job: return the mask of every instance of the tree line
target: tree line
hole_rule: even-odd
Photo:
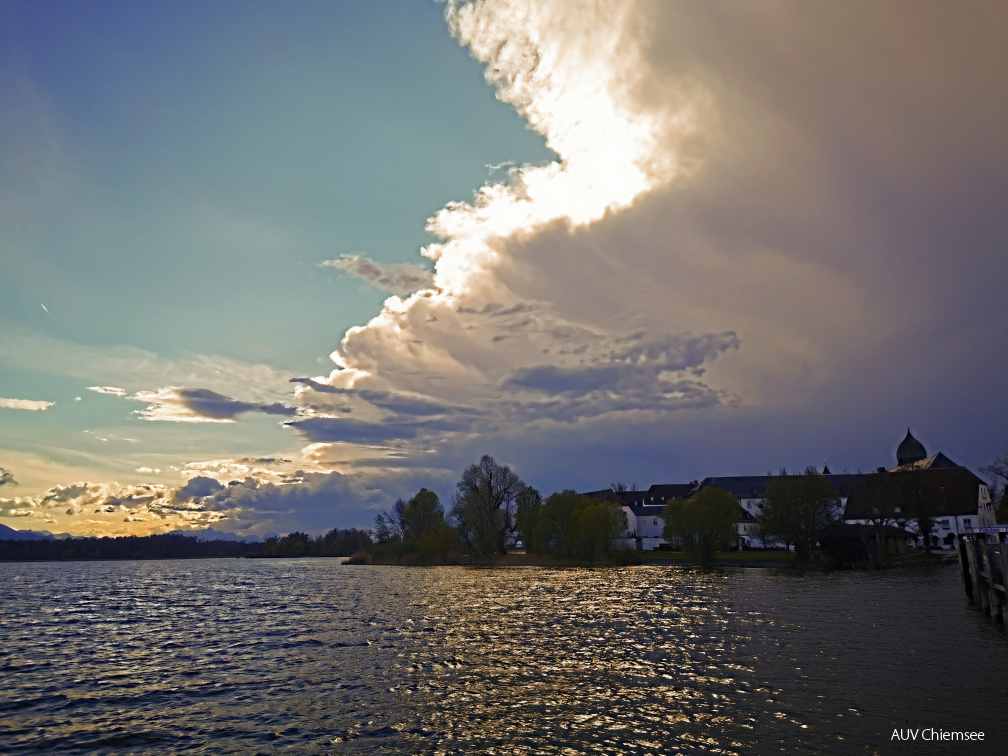
[[[252,545],[234,541],[199,541],[194,537],[177,534],[160,534],[160,535],[42,540],[0,540],[0,561],[66,561],[144,559],[169,559],[235,557],[245,556]]]
[[[0,561],[58,561],[174,559],[236,557],[346,557],[373,545],[371,535],[366,530],[337,528],[316,539],[303,532],[295,532],[283,537],[271,537],[260,543],[222,540],[202,541],[193,536],[178,534],[163,534],[143,536],[56,539],[50,540],[0,540]]]
[[[615,540],[623,536],[627,527],[626,515],[618,504],[599,501],[570,490],[555,493],[544,500],[536,489],[525,484],[508,466],[499,464],[490,455],[484,455],[478,462],[466,468],[457,484],[448,511],[443,507],[436,493],[423,488],[409,500],[399,499],[390,510],[379,514],[375,520],[376,544],[368,556],[373,560],[442,563],[465,557],[481,561],[491,561],[521,543],[527,553],[547,554],[590,562],[603,555],[611,555]]]

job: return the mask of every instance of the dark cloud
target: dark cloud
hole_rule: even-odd
[[[204,476],[197,476],[190,479],[186,484],[175,491],[173,495],[173,500],[177,502],[187,502],[199,498],[206,497],[219,491],[225,487],[215,479]]]
[[[545,394],[555,397],[586,397],[594,395],[600,408],[624,406],[629,409],[648,409],[649,397],[652,409],[659,410],[667,405],[666,399],[702,396],[707,400],[718,395],[698,381],[670,381],[662,379],[662,373],[681,373],[687,370],[701,371],[704,364],[722,352],[739,347],[740,341],[733,332],[698,337],[670,336],[663,339],[645,339],[642,334],[634,334],[619,340],[607,354],[573,366],[543,365],[518,369],[503,384],[504,389],[521,389]]]
[[[6,485],[11,484],[16,485],[17,483],[13,475],[9,470],[0,467],[0,485]]]
[[[216,419],[231,419],[245,412],[256,411],[267,414],[291,416],[296,414],[296,410],[278,403],[270,404],[262,404],[237,401],[216,392],[205,389],[178,389],[176,393],[181,404],[195,413],[204,417]]]
[[[356,394],[376,407],[399,415],[416,416],[424,416],[441,415],[449,413],[470,413],[474,411],[469,408],[437,401],[429,398],[401,393],[363,389]]]
[[[288,422],[284,424],[299,431],[305,438],[314,443],[335,443],[340,442],[370,444],[412,439],[421,434],[427,434],[462,430],[470,424],[462,417],[421,422],[405,421],[370,422],[343,418],[313,417]]]
[[[300,528],[315,532],[336,527],[369,527],[377,511],[389,505],[389,495],[380,490],[368,488],[353,478],[335,472],[331,473],[300,473],[295,483],[277,484],[261,481],[253,477],[231,483],[205,500],[207,508],[228,513],[226,522],[239,529],[252,528],[261,533],[274,527],[286,529]]]

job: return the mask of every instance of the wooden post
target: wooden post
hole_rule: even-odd
[[[970,573],[972,581],[973,597],[977,605],[985,612],[988,610],[989,602],[989,598],[986,591],[981,574],[982,568],[978,544],[972,540],[964,541],[964,543],[969,563]]]
[[[972,580],[966,548],[964,541],[960,540],[957,543],[957,554],[959,563],[961,579],[963,583],[964,590],[971,603],[975,601],[973,591]]]

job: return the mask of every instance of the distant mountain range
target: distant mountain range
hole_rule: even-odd
[[[249,543],[255,543],[260,541],[260,538],[252,535],[244,536],[231,532],[224,532],[210,528],[200,530],[175,530],[168,534],[173,535],[180,535],[189,537],[193,537],[200,541],[229,541]]]
[[[58,537],[48,532],[39,532],[28,530],[16,530],[0,523],[0,540],[53,540]]]
[[[200,541],[225,541],[249,543],[259,542],[260,538],[253,536],[242,536],[232,532],[225,532],[209,528],[204,530],[180,530],[172,531],[169,535],[180,535],[194,538]],[[73,538],[70,534],[63,533],[59,534],[53,534],[45,531],[17,530],[0,523],[0,540],[30,540],[34,541]]]

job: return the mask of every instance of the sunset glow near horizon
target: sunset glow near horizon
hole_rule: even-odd
[[[851,472],[889,465],[908,424],[925,446],[977,471],[1004,451],[1008,440],[1008,49],[1008,3],[869,0],[839,4],[798,2],[500,0],[472,3],[75,3],[0,1],[0,524],[77,535],[138,534],[207,527],[246,534],[370,526],[377,512],[427,486],[447,501],[463,467],[489,453],[542,492],[599,489],[616,480],[641,485],[817,466]]]

